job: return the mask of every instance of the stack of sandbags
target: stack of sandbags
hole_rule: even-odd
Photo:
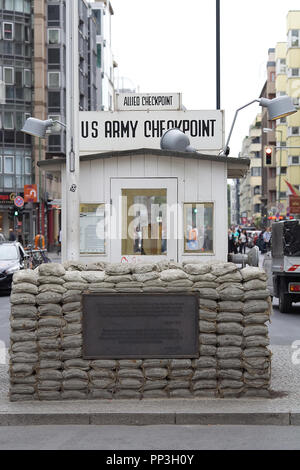
[[[192,398],[192,380],[194,372],[191,359],[171,359],[169,362],[169,370],[167,378],[168,384],[166,388],[171,398]]]
[[[141,399],[141,391],[143,388],[145,382],[145,378],[143,372],[141,368],[142,360],[137,360],[123,359],[118,361],[116,380],[114,395],[115,398],[132,398]]]
[[[244,296],[244,306],[243,313],[244,317],[243,321],[244,325],[243,335],[244,339],[243,362],[245,389],[246,395],[264,396],[268,396],[268,390],[270,386],[271,372],[270,358],[271,354],[267,347],[269,343],[268,328],[266,324],[270,319],[270,314],[272,311],[272,307],[267,286],[267,276],[264,270],[257,268],[250,268],[248,267],[241,270],[241,274],[243,278]]]
[[[105,272],[105,276],[101,288],[99,284],[97,291],[100,292],[126,292],[126,286],[130,288],[132,279],[130,266],[126,263],[122,264],[114,263],[110,263],[112,264],[107,264]]]
[[[88,372],[89,380],[89,398],[94,399],[100,398],[105,399],[112,399],[116,381],[117,377],[116,371],[118,367],[118,364],[116,360],[94,360],[90,362],[90,368]]]
[[[36,386],[36,366],[38,359],[38,352],[36,340],[37,313],[36,302],[36,297],[38,293],[38,281],[36,272],[29,270],[22,270],[14,274],[10,299],[11,303],[11,316],[10,321],[11,325],[10,346],[10,376],[11,380],[10,397],[10,401],[27,400],[31,400],[35,398]]]
[[[169,359],[144,359],[142,365],[143,374],[145,379],[144,384],[142,388],[142,392],[143,398],[166,398],[168,394],[166,387],[168,384],[167,378],[168,374]]]
[[[176,293],[181,292],[188,292],[192,290],[193,283],[188,279],[188,275],[181,267],[174,263],[171,263],[169,269],[164,269],[162,265],[158,265],[158,269],[162,269],[160,273],[160,280],[166,284],[167,291]]]
[[[218,385],[220,397],[237,396],[242,393],[244,389],[242,365],[243,323],[243,307],[244,291],[242,281],[242,277],[236,265],[232,263],[220,263],[212,266],[212,271],[217,277],[219,300],[217,320],[217,337]]]
[[[166,292],[167,283],[160,279],[160,274],[158,270],[158,266],[156,264],[152,264],[137,264],[131,267],[133,272],[131,285],[137,287],[142,287],[143,292]]]
[[[59,399],[62,387],[62,367],[63,369],[61,350],[61,331],[65,324],[63,317],[61,304],[63,295],[66,291],[64,287],[64,281],[62,277],[65,272],[64,268],[59,264],[55,263],[47,263],[39,266],[37,270],[38,274],[38,294],[36,297],[36,302],[38,307],[37,340],[39,354],[39,358],[37,366],[37,391],[38,399],[53,400]]]
[[[216,281],[216,277],[211,271],[211,265],[207,264],[185,264],[184,269],[193,285],[192,290],[199,293],[199,348],[200,358],[192,361],[194,372],[191,389],[192,389],[194,396],[214,396],[217,386],[216,353],[217,336],[216,333],[217,305],[218,294],[216,290],[217,285]]]

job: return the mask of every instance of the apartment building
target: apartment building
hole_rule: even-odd
[[[38,139],[25,134],[21,130],[26,119],[31,116],[44,120],[50,118],[65,123],[66,116],[66,2],[62,0],[0,0],[0,94],[4,83],[5,97],[0,102],[1,124],[0,137],[0,228],[7,236],[10,227],[16,229],[22,234],[24,243],[31,241],[36,233],[43,233],[50,247],[54,245],[58,237],[60,226],[60,176],[38,170],[36,162],[40,160],[65,156],[66,146],[66,135],[64,127],[57,124],[50,129],[46,139]],[[79,110],[112,110],[114,106],[113,72],[115,63],[111,51],[111,17],[113,10],[109,0],[96,1],[91,4],[85,0],[77,0],[79,8],[78,30],[79,38]],[[19,216],[15,218],[13,199],[16,194],[24,195],[24,184],[37,183],[38,191],[38,203],[27,203]]]
[[[300,113],[298,112],[290,116],[282,118],[276,121],[276,198],[277,215],[285,216],[289,213],[289,192],[286,180],[298,189],[300,188]],[[300,11],[289,11],[287,15],[287,42],[280,42],[276,44],[275,54],[276,68],[276,96],[280,96],[287,95],[292,97],[295,107],[299,108],[300,90]]]
[[[97,98],[97,111],[106,110],[104,111],[114,110],[114,70],[117,66],[117,64],[114,60],[111,45],[111,19],[114,12],[110,0],[96,0],[89,3],[96,22],[96,45],[97,53],[96,68]]]
[[[32,74],[33,24],[31,14],[31,0],[1,0],[0,5],[0,78],[2,85],[1,89],[4,93],[0,101],[0,115],[1,119],[0,136],[0,229],[7,237],[10,228],[23,233],[23,238],[28,239],[30,235],[30,228],[32,224],[32,210],[26,207],[21,217],[14,217],[14,205],[13,200],[16,195],[24,195],[24,184],[32,184],[33,154],[31,137],[21,132],[24,120],[32,114]]]
[[[249,136],[245,137],[242,144],[241,157],[245,157],[250,158],[250,167],[246,176],[240,183],[240,207],[241,221],[243,224],[256,223],[261,220],[261,189],[262,185],[261,168],[261,114],[258,114],[249,129]]]

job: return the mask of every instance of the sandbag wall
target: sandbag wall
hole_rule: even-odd
[[[240,269],[234,263],[182,264],[165,261],[154,264],[108,264],[98,263],[90,265],[69,262],[64,265],[54,263],[44,264],[34,270],[23,270],[14,274],[11,298],[10,401],[28,400],[101,399],[124,398],[168,398],[269,396],[271,372],[271,353],[267,347],[269,343],[267,322],[269,321],[272,308],[266,284],[267,277],[263,269],[251,267]],[[83,291],[96,292],[147,292],[180,292],[199,291],[199,359],[187,359],[85,360],[82,356],[82,320],[81,295]]]

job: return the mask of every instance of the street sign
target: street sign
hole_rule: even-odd
[[[27,184],[29,185],[24,185],[24,201],[27,203],[34,203],[38,202],[37,195],[37,185],[35,184]]]
[[[116,109],[119,111],[125,111],[152,110],[150,111],[159,110],[177,110],[181,109],[181,93],[116,93]]]
[[[16,207],[23,207],[24,203],[24,199],[20,196],[16,196],[14,200],[14,203]]]
[[[179,128],[189,137],[191,146],[200,151],[208,150],[217,152],[223,148],[223,118],[225,114],[220,110],[200,111],[135,111],[103,112],[85,111],[79,112],[80,121],[79,138],[80,154],[110,151],[119,151],[132,149],[151,148],[160,149],[160,140],[165,131],[172,128]]]

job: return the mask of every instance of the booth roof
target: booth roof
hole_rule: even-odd
[[[81,155],[79,160],[83,162],[91,160],[112,158],[114,157],[139,156],[143,155],[154,156],[166,156],[180,158],[202,160],[207,160],[217,162],[227,163],[227,178],[240,178],[244,177],[250,165],[250,158],[237,158],[212,155],[199,153],[200,152],[184,152],[156,149],[141,148],[143,149],[137,149],[118,151],[114,151],[97,153]],[[61,158],[57,158],[53,158],[44,160],[36,163],[42,169],[50,171],[58,171],[61,165],[64,165],[66,161],[65,157]]]

